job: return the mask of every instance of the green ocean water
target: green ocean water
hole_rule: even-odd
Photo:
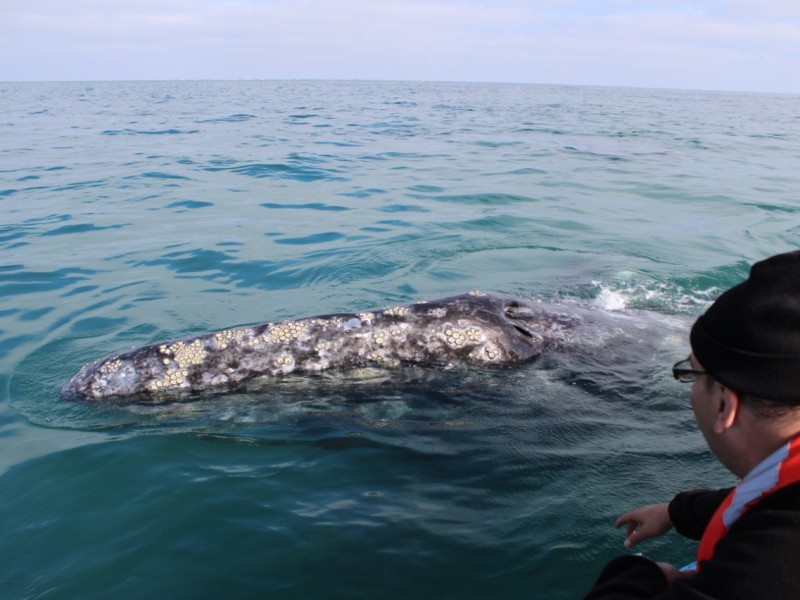
[[[0,83],[0,524],[0,598],[411,598],[580,598],[607,559],[626,551],[612,521],[630,506],[667,499],[683,488],[731,483],[695,429],[686,390],[670,378],[669,365],[688,354],[687,327],[718,293],[746,277],[750,262],[800,246],[800,96],[710,92],[483,84],[289,82]],[[629,314],[634,344],[616,346],[599,330],[580,352],[550,354],[538,363],[492,373],[419,367],[288,378],[253,394],[212,395],[184,404],[124,407],[61,402],[57,390],[82,364],[116,350],[237,325],[395,304],[481,289]],[[689,563],[695,546],[672,533],[641,548],[654,559]]]

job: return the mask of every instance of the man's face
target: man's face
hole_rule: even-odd
[[[720,387],[717,383],[710,384],[709,374],[698,375],[691,388],[690,397],[691,406],[698,426],[711,451],[722,464],[736,474],[736,458],[728,444],[725,432],[714,431],[720,416],[722,393]],[[692,354],[690,358],[693,369],[705,370]]]
[[[714,413],[713,407],[714,405],[712,398],[713,390],[708,383],[708,375],[698,375],[696,379],[693,383],[690,392],[690,399],[691,405],[697,424],[707,443],[712,448],[713,436],[711,435],[713,431]],[[692,354],[690,358],[693,369],[700,370],[704,370]]]

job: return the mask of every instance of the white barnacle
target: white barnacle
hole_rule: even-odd
[[[237,342],[242,342],[247,338],[251,337],[253,332],[252,328],[244,328],[240,329],[231,329],[218,332],[213,337],[222,350],[226,348],[232,343]]]
[[[445,338],[448,344],[452,347],[458,348],[464,346],[467,341],[467,335],[462,331],[457,329],[451,328],[445,329]]]
[[[110,375],[116,372],[122,365],[122,361],[118,359],[113,359],[103,364],[101,368],[101,372],[107,375]]]
[[[467,330],[467,335],[470,341],[479,341],[482,336],[482,330],[478,328],[471,328]]]
[[[362,312],[357,315],[360,320],[365,321],[369,323],[370,322],[374,319],[374,314],[372,313],[366,312]]]
[[[396,306],[388,309],[384,310],[384,314],[386,315],[402,317],[408,314],[409,310],[406,306]]]
[[[472,290],[468,292],[468,295],[476,297],[482,297],[487,295],[485,291],[479,290]]]
[[[270,326],[270,330],[269,334],[264,336],[265,341],[271,341],[288,342],[299,337],[306,328],[308,326],[303,322],[293,322],[289,321],[274,326]]]
[[[181,342],[174,344],[175,348],[171,350],[178,367],[183,369],[189,366],[200,364],[205,360],[207,353],[204,346],[203,341],[199,339],[196,339],[188,344]]]

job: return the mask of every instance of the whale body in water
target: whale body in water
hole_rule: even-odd
[[[575,339],[575,331],[594,319],[592,312],[491,293],[474,291],[451,297],[358,313],[340,313],[230,329],[183,339],[153,344],[110,355],[85,366],[64,385],[60,393],[61,399],[115,402],[164,402],[193,396],[203,392],[234,390],[249,382],[294,374],[363,367],[392,367],[404,364],[437,365],[513,365],[536,360],[550,347],[563,345]]]

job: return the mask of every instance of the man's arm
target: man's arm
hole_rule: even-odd
[[[728,532],[717,544],[713,558],[701,564],[699,572],[673,578],[671,583],[661,565],[641,556],[626,556],[612,560],[605,568],[586,598],[593,600],[627,600],[654,598],[659,600],[692,599],[711,600],[715,599],[800,598],[800,569],[795,567],[795,557],[800,555],[800,484],[794,484],[764,498],[733,524]],[[702,511],[709,511],[713,496],[702,497],[686,497],[682,499]]]
[[[679,494],[669,503],[652,504],[636,508],[620,516],[614,524],[618,528],[626,524],[626,539],[624,545],[630,549],[648,538],[664,535],[675,525],[680,534],[693,539],[700,539],[707,524],[720,504],[731,490],[698,490]]]

